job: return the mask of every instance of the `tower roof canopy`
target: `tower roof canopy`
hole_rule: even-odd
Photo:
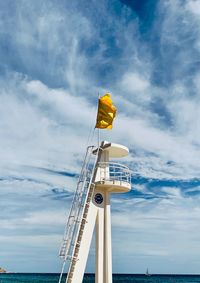
[[[119,158],[127,156],[129,153],[129,149],[125,146],[118,144],[114,143],[104,142],[104,145],[103,146],[104,150],[109,151],[109,157],[114,158]]]

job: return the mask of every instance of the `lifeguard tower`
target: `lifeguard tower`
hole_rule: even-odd
[[[112,283],[112,262],[111,239],[111,221],[110,198],[110,193],[124,193],[130,191],[131,187],[131,177],[130,170],[125,166],[118,163],[110,162],[110,158],[121,158],[127,156],[129,152],[128,148],[124,146],[104,141],[99,147],[89,146],[87,149],[77,187],[68,219],[62,245],[60,251],[60,256],[64,259],[64,263],[59,282],[61,282],[66,260],[70,260],[66,283],[81,283],[83,279],[85,269],[95,225],[96,227],[96,260],[95,283]]]

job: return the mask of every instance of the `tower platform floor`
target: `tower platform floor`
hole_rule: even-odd
[[[105,181],[99,181],[95,182],[95,185],[96,189],[104,190],[108,192],[117,193],[122,193],[129,192],[131,189],[131,184],[129,182],[125,182],[120,180],[107,180]]]

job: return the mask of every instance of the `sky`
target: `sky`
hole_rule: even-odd
[[[77,180],[89,135],[95,123],[98,93],[102,95],[109,91],[118,110],[112,131],[101,130],[102,139],[125,145],[131,150],[129,156],[119,161],[129,166],[132,172],[132,188],[129,193],[112,196],[112,233],[113,273],[144,273],[148,267],[150,273],[199,273],[200,267],[200,111],[200,70],[200,2],[196,0],[123,0],[82,1],[46,0],[0,0],[0,181],[0,266],[12,272],[60,272],[61,262],[58,257],[58,253]],[[94,272],[94,245],[93,243],[87,265],[87,272]],[[91,143],[96,143],[95,136]]]

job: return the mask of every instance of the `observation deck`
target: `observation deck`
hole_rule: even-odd
[[[95,181],[95,185],[97,189],[101,190],[105,190],[107,192],[116,193],[120,193],[127,192],[131,190],[131,173],[128,167],[122,164],[114,162],[110,162],[109,159],[112,158],[121,158],[127,156],[129,152],[128,148],[119,144],[104,142],[103,146],[101,147],[103,151],[102,152],[101,158],[100,160],[97,164],[97,177]]]
[[[99,180],[95,182],[95,186],[99,189],[103,189],[107,191],[108,192],[116,193],[120,193],[127,192],[131,190],[131,173],[128,167],[124,165],[118,163],[106,162],[99,162],[98,164]]]

